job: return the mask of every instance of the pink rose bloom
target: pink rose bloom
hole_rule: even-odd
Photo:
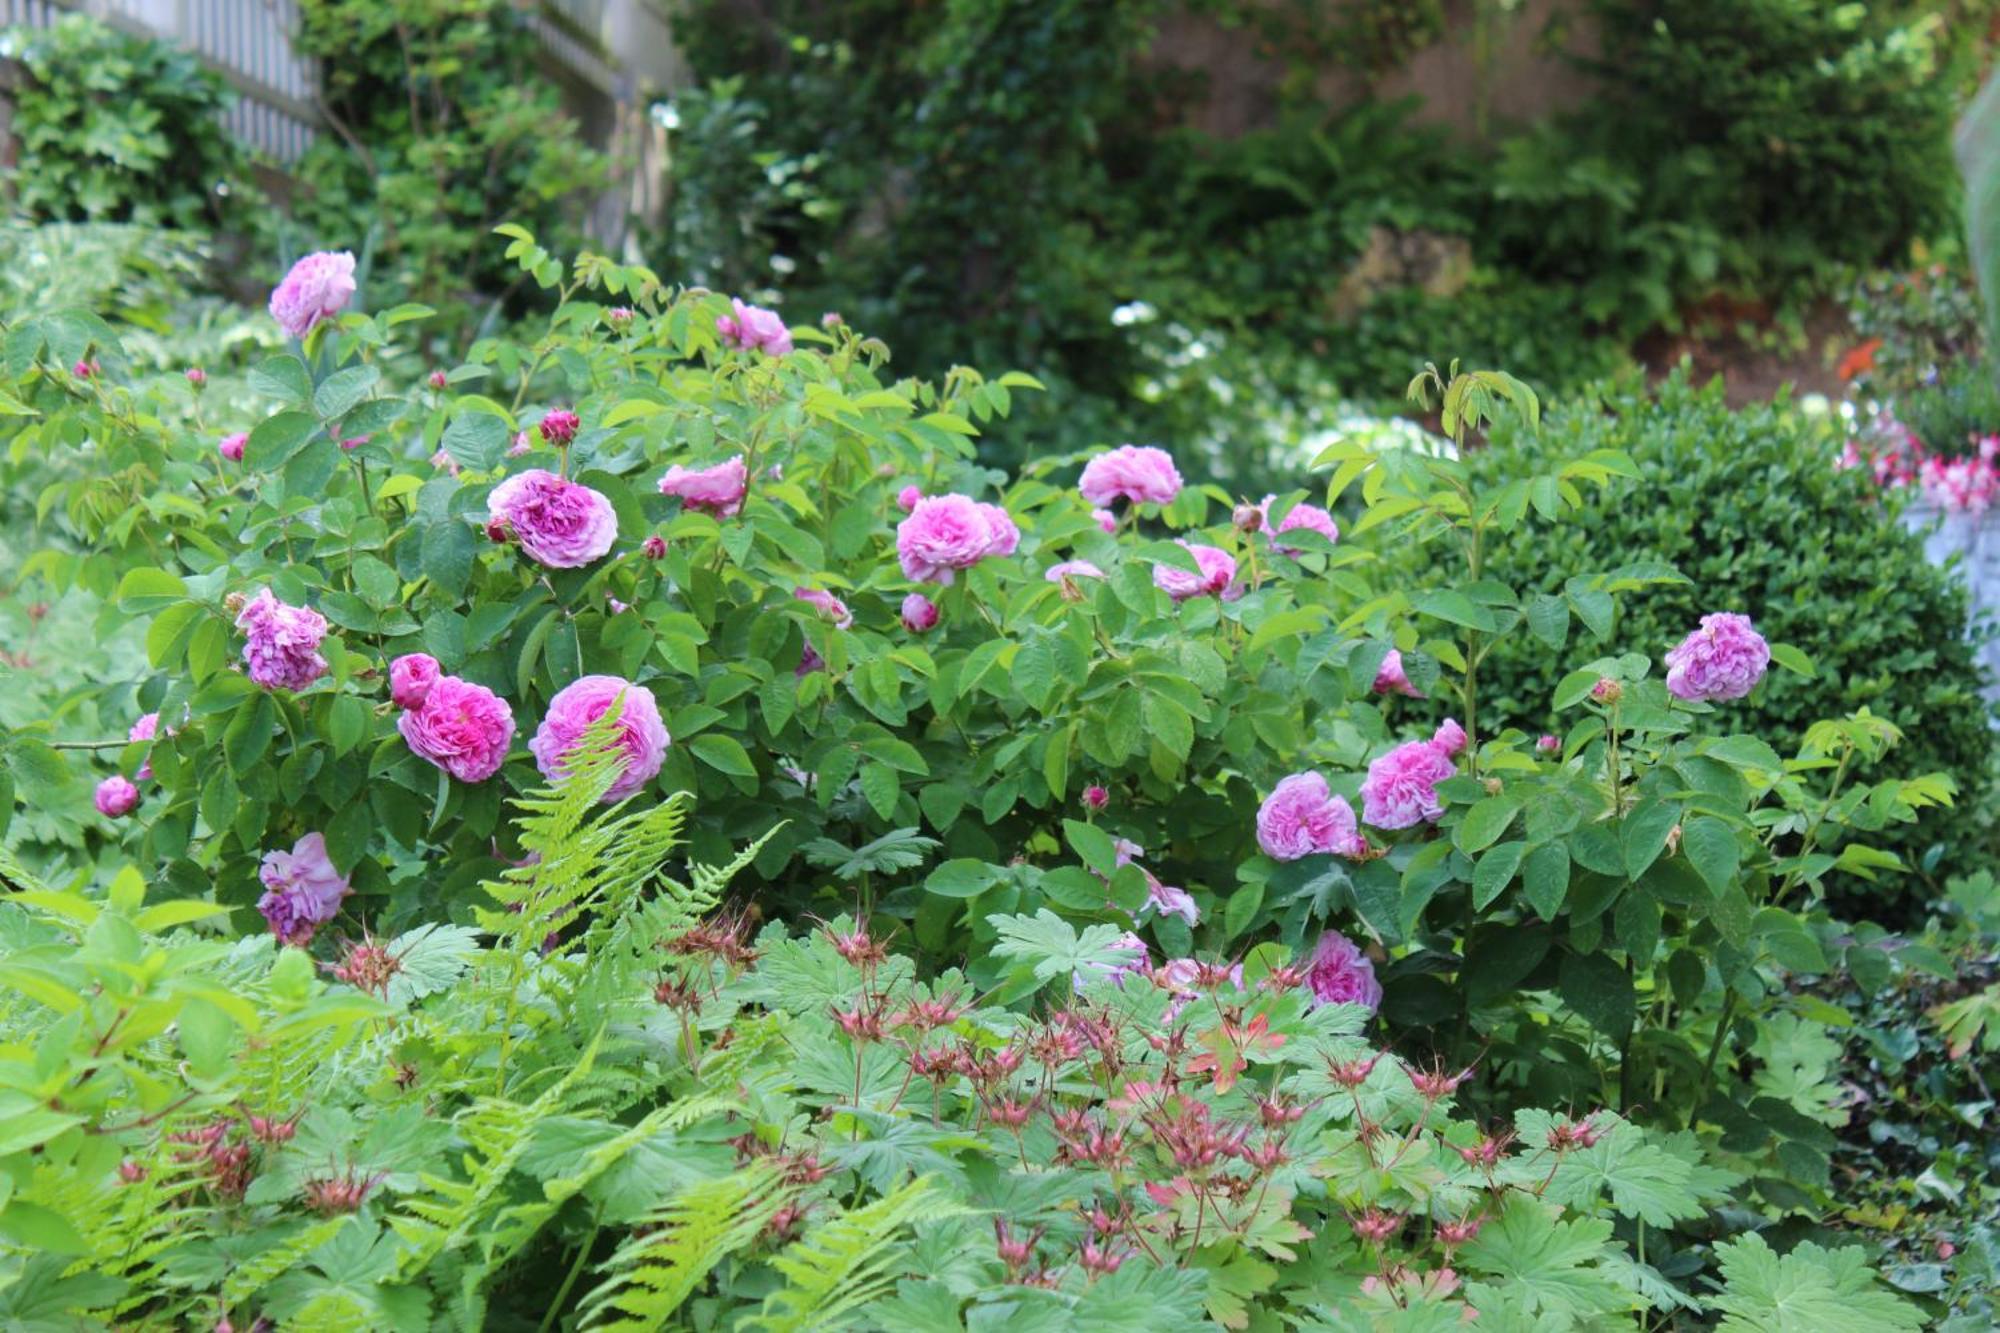
[[[515,732],[515,723],[508,703],[483,686],[449,675],[437,678],[425,693],[419,705],[401,714],[397,727],[414,753],[461,782],[474,783],[485,781],[502,767]]]
[[[460,475],[461,467],[446,449],[440,448],[431,456],[429,462],[434,468],[447,473],[455,478]]]
[[[1114,839],[1115,867],[1121,868],[1145,856],[1144,849],[1137,843],[1122,837]]]
[[[407,710],[421,707],[428,693],[440,678],[440,666],[434,657],[420,652],[398,656],[390,665],[391,697],[396,707]]]
[[[1454,719],[1448,718],[1436,729],[1431,742],[1448,756],[1455,756],[1464,750],[1468,742],[1468,737],[1462,726]]]
[[[489,494],[489,521],[511,527],[524,552],[539,563],[554,568],[574,568],[590,563],[608,553],[617,534],[617,520],[609,500],[599,492],[541,469],[530,469],[501,481]]]
[[[348,304],[356,290],[354,279],[355,260],[351,252],[316,252],[299,260],[271,294],[268,311],[285,333],[301,340],[319,323],[337,316]]]
[[[923,594],[914,592],[905,597],[901,606],[901,620],[907,631],[914,633],[926,633],[939,623],[940,614],[936,605]]]
[[[1091,511],[1091,517],[1098,525],[1103,532],[1110,534],[1115,533],[1117,528],[1117,517],[1111,510],[1104,508],[1096,508]]]
[[[1545,753],[1553,753],[1561,750],[1562,742],[1558,737],[1552,734],[1544,734],[1537,739],[1536,748]]]
[[[1683,700],[1732,700],[1746,696],[1767,671],[1771,656],[1767,642],[1756,632],[1750,619],[1734,612],[1703,615],[1699,627],[1666,655],[1668,692]]]
[[[1109,798],[1108,790],[1104,786],[1094,784],[1085,788],[1082,794],[1082,800],[1085,806],[1091,810],[1096,811],[1102,810],[1108,806]]]
[[[525,429],[517,432],[507,451],[507,456],[512,457],[524,456],[532,452],[532,443],[529,434]]]
[[[1166,591],[1176,603],[1201,595],[1224,596],[1236,574],[1236,562],[1227,552],[1212,546],[1181,541],[1181,545],[1192,554],[1201,571],[1199,575],[1164,565],[1155,565],[1152,576],[1156,586]]]
[[[121,775],[114,775],[101,781],[94,791],[94,802],[97,809],[104,816],[115,819],[128,815],[140,802],[140,791],[134,783]]]
[[[1454,776],[1456,769],[1449,755],[1431,740],[1407,742],[1372,762],[1362,785],[1363,817],[1369,825],[1386,830],[1402,829],[1439,818],[1444,807],[1435,790],[1437,784]]]
[[[150,741],[156,738],[159,714],[155,711],[142,716],[128,729],[128,741]],[[136,781],[143,781],[152,777],[152,768],[149,755],[142,763],[134,776]]]
[[[289,852],[278,850],[265,854],[258,875],[268,890],[256,904],[276,936],[284,943],[303,947],[309,943],[317,929],[333,919],[351,886],[330,861],[322,833],[314,832],[303,836]]]
[[[222,457],[233,462],[240,462],[244,459],[247,442],[247,433],[240,432],[223,437],[217,448]]]
[[[1263,517],[1265,530],[1271,533],[1273,549],[1279,553],[1295,556],[1301,552],[1276,541],[1276,535],[1283,532],[1304,529],[1319,533],[1330,543],[1338,540],[1338,527],[1326,509],[1302,502],[1294,505],[1274,530],[1270,525],[1269,510],[1277,497],[1268,494],[1258,508]]]
[[[1075,989],[1080,990],[1095,981],[1110,980],[1122,987],[1127,976],[1147,972],[1150,968],[1149,950],[1143,939],[1131,932],[1126,932],[1108,947],[1110,957],[1102,961],[1087,961],[1074,970],[1072,981]]]
[[[842,600],[830,592],[801,586],[795,589],[795,597],[813,606],[837,628],[845,630],[852,626],[853,618],[850,610]]]
[[[946,586],[953,582],[957,571],[972,567],[993,552],[997,534],[988,510],[997,507],[982,505],[959,493],[921,499],[897,528],[898,559],[905,576],[913,581],[932,581]]]
[[[367,444],[372,437],[368,435],[339,439],[338,444],[340,449],[351,452]]]
[[[1309,964],[1308,983],[1318,1004],[1343,1003],[1356,1004],[1373,1011],[1379,1009],[1383,996],[1382,988],[1376,978],[1371,960],[1350,940],[1336,932],[1327,931],[1320,939]]]
[[[1067,579],[1088,578],[1104,578],[1103,571],[1091,562],[1083,560],[1071,560],[1054,565],[1045,572],[1045,580],[1052,583],[1060,583]]]
[[[559,409],[547,412],[541,419],[537,428],[542,439],[560,447],[568,445],[574,438],[580,426],[580,419],[574,411]]]
[[[781,357],[793,351],[792,340],[782,318],[775,312],[732,299],[733,315],[719,317],[716,322],[717,329],[727,345],[744,350],[760,350],[774,357]]]
[[[637,791],[659,773],[670,740],[651,690],[613,675],[582,676],[551,699],[547,714],[529,746],[543,776],[554,782],[567,771],[563,760],[578,747],[587,728],[622,696],[623,702],[617,724],[616,742],[624,754],[624,771],[603,797],[606,802],[619,801]]]
[[[1312,854],[1332,854],[1355,858],[1366,853],[1366,842],[1359,834],[1353,810],[1345,799],[1331,794],[1323,775],[1310,771],[1291,775],[1280,781],[1260,807],[1256,820],[1259,846],[1268,856],[1281,861],[1293,861]]]
[[[1413,698],[1425,697],[1412,685],[1405,673],[1400,651],[1391,649],[1381,664],[1372,686],[1373,692],[1377,694],[1393,693]]]
[[[740,513],[747,488],[747,467],[743,458],[737,457],[705,469],[686,469],[678,465],[670,466],[657,483],[661,494],[681,498],[686,508],[703,510],[718,518],[728,518]]]
[[[278,601],[266,587],[244,606],[234,623],[247,634],[243,656],[249,677],[261,687],[303,690],[328,671],[328,664],[318,650],[328,628],[326,619],[309,608],[289,606]]]
[[[1181,888],[1165,885],[1148,873],[1148,890],[1147,905],[1162,915],[1178,915],[1191,927],[1197,924],[1199,919],[1199,909],[1191,895]]]
[[[1191,958],[1168,960],[1155,974],[1155,981],[1164,988],[1180,994],[1191,995],[1200,993],[1197,985],[1202,964]],[[1238,963],[1230,968],[1227,975],[1230,982],[1240,989],[1242,985],[1242,965]]]
[[[1011,556],[1017,550],[1020,537],[1019,529],[1003,506],[989,503],[982,503],[978,506],[987,521],[991,535],[988,554],[997,557]]]
[[[896,500],[897,506],[907,513],[914,509],[918,501],[922,498],[922,491],[915,484],[905,486],[899,491]]]
[[[1170,504],[1182,488],[1182,480],[1170,455],[1160,448],[1127,444],[1093,458],[1083,471],[1079,483],[1082,496],[1091,506],[1107,508],[1120,497],[1134,503]]]

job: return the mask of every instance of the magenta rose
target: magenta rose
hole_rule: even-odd
[[[914,581],[927,581],[948,585],[954,581],[957,571],[972,567],[994,551],[997,527],[987,511],[996,507],[981,504],[957,493],[921,499],[897,528],[898,559],[905,576]]]
[[[1228,553],[1214,546],[1180,542],[1193,556],[1201,571],[1198,575],[1162,564],[1154,565],[1152,577],[1156,586],[1169,593],[1176,603],[1201,595],[1225,596],[1236,574],[1236,563]]]
[[[218,451],[222,457],[231,462],[240,462],[244,459],[247,442],[247,433],[236,433],[223,437],[218,446]]]
[[[621,800],[637,791],[660,772],[670,740],[651,690],[613,675],[584,675],[558,693],[551,701],[547,713],[529,747],[543,776],[554,782],[566,773],[565,759],[579,746],[588,727],[622,697],[623,701],[616,726],[616,743],[624,755],[624,770],[604,796],[606,802]]]
[[[428,654],[413,653],[399,656],[390,664],[391,698],[396,707],[407,710],[420,707],[428,693],[440,678],[440,666],[436,659]]]
[[[1182,480],[1170,455],[1156,447],[1127,444],[1093,458],[1081,475],[1079,488],[1084,499],[1094,507],[1108,508],[1116,499],[1123,498],[1133,503],[1170,504],[1182,488]]]
[[[1325,777],[1316,772],[1302,772],[1282,779],[1262,804],[1257,815],[1257,837],[1261,849],[1275,860],[1290,861],[1314,854],[1333,854],[1354,858],[1366,854],[1366,841],[1360,836],[1353,810],[1345,799],[1330,793]]]
[[[106,817],[116,819],[128,814],[140,803],[140,792],[134,783],[121,775],[114,775],[101,781],[94,791],[94,803],[97,810]]]
[[[128,741],[133,742],[154,740],[157,734],[159,715],[156,711],[143,715],[128,729]],[[149,754],[135,774],[134,779],[141,782],[152,777],[152,767]]]
[[[1270,525],[1269,512],[1276,497],[1268,494],[1258,508],[1263,520],[1263,527],[1270,535],[1273,549],[1282,554],[1296,557],[1301,551],[1277,541],[1277,535],[1287,531],[1306,530],[1318,533],[1330,543],[1338,541],[1338,527],[1326,509],[1302,502],[1294,505],[1274,528]]]
[[[1309,964],[1308,983],[1318,1004],[1342,1003],[1359,1005],[1372,1011],[1379,1009],[1383,996],[1372,962],[1353,942],[1336,932],[1328,931],[1320,939]]]
[[[1372,762],[1362,785],[1363,819],[1372,826],[1387,830],[1403,829],[1439,818],[1444,807],[1434,788],[1457,772],[1450,756],[1432,740],[1407,742]]]
[[[1383,661],[1371,686],[1375,694],[1388,694],[1393,693],[1413,698],[1425,697],[1413,686],[1406,674],[1400,651],[1391,649]]]
[[[921,593],[911,592],[903,601],[901,607],[901,621],[908,632],[920,634],[935,628],[939,621],[940,613],[935,603]]]
[[[574,440],[580,426],[580,418],[576,412],[565,409],[556,409],[546,413],[539,422],[537,429],[542,439],[559,447],[566,446]]]
[[[662,494],[680,498],[686,508],[703,510],[718,518],[732,517],[740,512],[747,488],[747,467],[743,458],[737,457],[705,469],[686,469],[678,465],[670,466],[657,485]]]
[[[1448,717],[1435,731],[1432,738],[1432,743],[1448,756],[1455,756],[1465,749],[1468,742],[1468,737],[1462,726],[1453,719]]]
[[[499,482],[489,495],[489,522],[510,527],[525,554],[537,562],[553,568],[572,568],[586,565],[608,553],[617,535],[617,520],[609,500],[599,492],[541,469],[530,469]]]
[[[461,782],[478,783],[490,778],[502,767],[515,732],[515,723],[508,703],[483,686],[449,675],[437,678],[418,705],[400,714],[397,727],[414,753]]]
[[[715,326],[726,344],[742,350],[760,350],[773,357],[781,357],[793,351],[793,344],[787,327],[781,317],[772,311],[748,304],[739,299],[732,299],[732,315],[719,317]]]
[[[907,513],[914,509],[915,505],[923,496],[920,488],[913,484],[904,487],[899,491],[896,500],[898,507]]]
[[[318,650],[328,628],[326,620],[312,609],[287,605],[278,601],[266,587],[245,605],[234,623],[247,634],[243,656],[249,677],[261,687],[303,690],[328,671],[328,664]]]
[[[323,834],[315,832],[302,836],[290,851],[277,850],[265,854],[258,875],[268,891],[256,903],[274,934],[285,943],[302,947],[309,943],[317,929],[333,919],[351,886],[330,861]]]
[[[1090,516],[1097,524],[1102,531],[1109,534],[1115,533],[1117,529],[1117,517],[1111,510],[1103,508],[1094,508]]]
[[[1681,699],[1692,701],[1718,701],[1744,698],[1765,674],[1771,658],[1769,646],[1747,617],[1733,613],[1715,613],[1701,617],[1700,626],[1666,655],[1668,692]]]
[[[1003,506],[982,502],[978,507],[988,523],[990,541],[987,554],[997,557],[1011,556],[1018,547],[1020,535],[1018,528]]]
[[[290,337],[302,339],[320,322],[333,318],[346,308],[356,290],[354,278],[355,260],[350,252],[316,252],[299,260],[271,294],[268,312]]]
[[[852,613],[842,600],[830,592],[801,586],[795,589],[795,597],[816,608],[824,618],[840,629],[851,628],[853,621]]]

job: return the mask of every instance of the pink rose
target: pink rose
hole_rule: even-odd
[[[913,484],[904,487],[897,493],[896,504],[906,513],[914,509],[918,501],[923,498],[921,489]]]
[[[517,457],[524,456],[532,452],[532,443],[529,434],[525,429],[516,433],[507,451],[507,457]]]
[[[1104,578],[1103,571],[1093,563],[1085,560],[1072,560],[1059,563],[1049,568],[1045,573],[1045,580],[1051,583],[1058,583],[1079,578]]]
[[[1665,682],[1669,693],[1683,700],[1731,700],[1745,697],[1764,675],[1770,662],[1769,646],[1747,617],[1732,612],[1703,615],[1699,627],[1665,656],[1669,671]]]
[[[988,511],[998,507],[982,505],[959,493],[921,499],[897,528],[897,548],[900,565],[906,577],[914,581],[930,581],[949,586],[959,570],[970,568],[995,551],[995,544],[1002,536]]]
[[[1092,785],[1085,788],[1082,794],[1083,804],[1092,811],[1101,811],[1108,806],[1109,794],[1106,788],[1100,785]]]
[[[1093,458],[1081,475],[1079,487],[1084,499],[1093,506],[1107,508],[1120,497],[1134,503],[1170,504],[1179,493],[1183,483],[1171,457],[1164,450],[1149,446],[1141,447],[1127,444]]]
[[[247,634],[243,656],[249,677],[260,687],[304,690],[328,670],[328,664],[318,650],[329,625],[315,610],[279,603],[267,587],[245,605],[234,623]]]
[[[154,740],[157,733],[159,714],[155,711],[142,716],[128,729],[128,741],[133,742]],[[133,777],[138,781],[144,781],[152,777],[152,767],[149,754]]]
[[[838,629],[850,629],[853,622],[852,613],[842,600],[830,592],[801,586],[795,589],[795,597],[814,607]]]
[[[461,782],[474,783],[485,781],[502,767],[515,732],[515,723],[508,703],[483,686],[450,675],[438,677],[425,692],[419,704],[402,713],[397,727],[414,753]]]
[[[318,323],[336,317],[348,304],[356,290],[354,276],[355,260],[350,252],[310,253],[295,264],[273,292],[269,301],[269,312],[285,333],[294,338],[303,339]]]
[[[1107,958],[1085,962],[1074,971],[1072,981],[1075,989],[1081,990],[1094,981],[1111,980],[1122,987],[1127,976],[1148,971],[1150,967],[1149,950],[1143,939],[1131,932],[1127,932],[1107,946]]]
[[[566,446],[574,440],[580,425],[580,419],[574,411],[559,409],[546,412],[536,427],[542,439],[559,447]]]
[[[978,507],[988,524],[990,535],[988,554],[998,558],[1013,555],[1018,547],[1020,534],[1017,526],[1002,505],[981,502]]]
[[[1273,859],[1290,862],[1312,854],[1334,854],[1351,858],[1366,854],[1366,842],[1359,834],[1353,810],[1345,799],[1331,794],[1324,776],[1308,770],[1282,779],[1262,804],[1257,815],[1257,836],[1260,848]]]
[[[140,802],[140,791],[134,783],[121,775],[113,775],[100,782],[94,791],[94,804],[100,813],[109,818],[121,818],[131,812]]]
[[[1424,697],[1412,684],[1406,675],[1400,652],[1392,648],[1383,660],[1372,685],[1373,692],[1377,694],[1393,693],[1413,698]]]
[[[1227,552],[1212,546],[1181,541],[1181,545],[1192,554],[1201,571],[1198,575],[1162,564],[1154,565],[1152,577],[1156,586],[1168,592],[1171,598],[1178,603],[1200,595],[1225,596],[1236,573],[1236,562]]]
[[[543,776],[554,782],[566,773],[565,760],[579,745],[587,728],[622,697],[623,702],[617,723],[616,743],[624,755],[624,771],[603,797],[606,802],[619,801],[637,791],[660,772],[670,740],[651,690],[612,675],[583,676],[559,692],[550,702],[548,712],[529,747]]]
[[[1455,719],[1447,718],[1435,731],[1431,741],[1447,756],[1455,756],[1464,750],[1468,742],[1467,734],[1462,727]]]
[[[1199,919],[1199,909],[1191,895],[1181,888],[1165,885],[1148,873],[1148,896],[1146,905],[1161,914],[1179,916],[1191,927],[1197,924]]]
[[[1098,525],[1102,531],[1108,534],[1114,534],[1117,529],[1117,517],[1111,510],[1104,508],[1096,508],[1091,511],[1091,517]]]
[[[617,520],[609,500],[599,492],[541,469],[530,469],[501,481],[488,496],[490,522],[511,527],[525,554],[551,568],[572,568],[586,565],[608,553],[617,535]]]
[[[760,350],[774,357],[783,357],[794,349],[788,329],[781,318],[775,312],[732,299],[733,316],[718,317],[716,327],[727,345],[744,350]]]
[[[1386,830],[1404,829],[1422,822],[1434,821],[1443,813],[1443,805],[1435,790],[1437,784],[1452,777],[1457,771],[1449,755],[1432,740],[1407,742],[1372,762],[1362,785],[1363,817],[1369,825]]]
[[[351,887],[330,860],[322,833],[312,832],[301,838],[289,852],[281,850],[266,853],[258,875],[268,891],[256,903],[274,934],[284,943],[302,947],[309,944],[316,930],[334,918]]]
[[[218,446],[218,451],[222,457],[232,462],[240,462],[244,459],[247,442],[247,433],[240,432],[223,437]]]
[[[1309,964],[1308,983],[1318,1004],[1340,1003],[1355,1004],[1374,1011],[1379,1009],[1383,996],[1382,989],[1375,976],[1373,964],[1352,941],[1336,932],[1327,931],[1320,939]]]
[[[939,609],[930,599],[920,593],[912,592],[903,601],[901,607],[901,621],[909,632],[919,634],[927,632],[938,624],[940,616]]]
[[[396,707],[407,710],[420,707],[430,690],[440,678],[440,666],[434,657],[421,653],[400,655],[390,663],[391,698]]]
[[[1326,509],[1302,502],[1294,505],[1274,529],[1270,525],[1269,510],[1277,497],[1268,494],[1258,508],[1263,520],[1263,527],[1270,534],[1273,550],[1292,557],[1301,553],[1298,549],[1286,546],[1275,539],[1278,533],[1302,529],[1319,533],[1330,543],[1338,541],[1338,527]]]
[[[703,510],[718,518],[732,517],[740,512],[747,488],[747,467],[743,458],[737,457],[705,469],[690,470],[677,465],[670,466],[657,485],[662,494],[681,498],[686,508]]]
[[[1554,753],[1562,750],[1562,741],[1554,734],[1543,734],[1536,742],[1536,748],[1540,751],[1546,753]]]

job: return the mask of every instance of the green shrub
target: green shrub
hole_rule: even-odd
[[[245,157],[225,134],[219,116],[233,99],[221,80],[188,52],[170,44],[127,35],[90,18],[69,15],[47,29],[15,28],[0,36],[0,52],[18,61],[23,75],[11,96],[20,157],[8,174],[16,208],[37,221],[126,222],[182,228],[208,228],[222,220],[227,200],[244,186]]]
[[[1781,749],[1797,741],[1817,718],[1865,707],[1905,731],[1899,767],[1948,772],[1968,799],[1985,787],[1994,744],[1967,622],[1966,597],[1949,573],[1925,563],[1922,540],[1890,521],[1859,474],[1834,471],[1835,448],[1824,427],[1783,401],[1733,411],[1726,405],[1720,381],[1698,389],[1677,374],[1652,394],[1621,390],[1550,413],[1538,437],[1506,428],[1469,460],[1475,473],[1489,480],[1540,469],[1549,460],[1600,447],[1627,451],[1643,474],[1589,504],[1573,522],[1551,531],[1522,532],[1494,552],[1492,575],[1525,590],[1560,592],[1570,576],[1654,559],[1673,563],[1692,583],[1650,586],[1623,599],[1613,636],[1620,646],[1660,657],[1708,611],[1735,610],[1751,614],[1767,637],[1800,646],[1819,667],[1816,679],[1776,678],[1733,726],[1752,726]],[[1494,708],[1522,727],[1541,732],[1552,717],[1548,701],[1566,660],[1519,640],[1496,649],[1484,671]],[[1987,848],[1967,845],[1956,813],[1933,812],[1899,840],[1906,853],[1944,841],[1950,866],[1975,866]]]

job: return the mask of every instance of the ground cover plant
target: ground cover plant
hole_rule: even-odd
[[[1117,445],[994,472],[973,445],[1039,388],[1023,374],[891,378],[887,346],[835,315],[808,324],[504,227],[497,245],[548,303],[532,337],[483,339],[407,378],[428,310],[366,307],[351,253],[308,255],[269,299],[284,344],[211,410],[205,369],[134,370],[118,328],[77,308],[23,311],[0,340],[9,490],[31,490],[46,539],[16,577],[100,604],[135,656],[5,734],[12,795],[97,811],[78,843],[23,842],[4,868],[5,1253],[14,1318],[350,1327],[1140,1327],[1166,1316],[1251,1328],[1599,1327],[1919,1327],[1975,1300],[1973,1289],[1878,1279],[1869,1234],[1840,1217],[1842,977],[1911,957],[1909,937],[1835,916],[1828,887],[1903,873],[1897,831],[1956,797],[1950,774],[1897,767],[1906,728],[1866,707],[1840,708],[1777,747],[1740,721],[1779,682],[1818,679],[1810,654],[1758,631],[1764,606],[1725,601],[1628,641],[1619,601],[1689,577],[1661,559],[1578,568],[1546,588],[1510,587],[1494,555],[1515,534],[1575,523],[1594,491],[1643,478],[1631,456],[1593,447],[1494,479],[1442,452],[1342,439],[1322,450],[1310,493],[1232,495],[1153,445]],[[1537,396],[1510,373],[1444,364],[1408,387],[1451,437],[1541,423]],[[1541,732],[1496,717],[1492,663],[1526,638],[1567,659]]]

